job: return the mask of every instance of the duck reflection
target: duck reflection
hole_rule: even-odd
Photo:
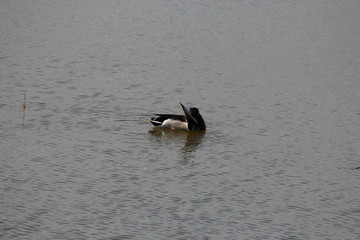
[[[147,132],[159,142],[166,144],[166,146],[171,145],[174,143],[178,143],[180,138],[181,140],[182,138],[183,144],[179,150],[179,159],[182,163],[187,164],[194,154],[199,147],[205,134],[204,132],[192,132],[179,130],[175,130],[162,128],[155,128]]]

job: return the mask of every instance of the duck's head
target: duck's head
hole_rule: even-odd
[[[182,107],[185,114],[186,121],[188,122],[188,127],[189,131],[204,131],[206,128],[205,122],[200,114],[199,109],[194,107],[187,108],[180,103],[180,104]]]
[[[199,109],[194,107],[190,107],[189,110],[190,113],[195,119],[200,115],[199,110]]]

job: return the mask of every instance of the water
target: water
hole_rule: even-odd
[[[0,2],[0,63],[1,72],[0,91],[0,165],[0,239],[297,239],[357,239],[359,235],[360,209],[359,190],[360,170],[351,170],[360,165],[360,74],[359,17],[360,5],[358,1],[266,1],[15,1]],[[206,134],[154,130],[147,120],[155,113],[181,113],[180,101],[185,105],[198,107],[207,124]],[[25,93],[27,98],[25,111],[21,108]]]

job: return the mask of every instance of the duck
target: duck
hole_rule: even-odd
[[[202,132],[206,130],[206,125],[204,120],[200,113],[198,108],[194,107],[186,108],[181,102],[180,104],[185,115],[165,114],[154,114],[156,117],[151,118],[149,121],[151,123],[156,127],[180,130],[185,130],[191,132]]]

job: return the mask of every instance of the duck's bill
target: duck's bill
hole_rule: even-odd
[[[187,108],[181,103],[180,102],[181,107],[182,107],[185,114],[185,115],[187,122],[192,122],[196,124],[198,124],[197,120],[194,118],[193,117]]]

